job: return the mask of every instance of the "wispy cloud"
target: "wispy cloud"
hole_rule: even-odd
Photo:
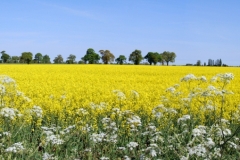
[[[99,20],[97,21],[101,20],[99,18],[99,16],[97,16],[91,12],[82,10],[80,10],[68,7],[54,4],[53,3],[41,2],[39,0],[39,3],[45,6],[51,7],[65,12],[76,16],[87,18],[95,20]]]

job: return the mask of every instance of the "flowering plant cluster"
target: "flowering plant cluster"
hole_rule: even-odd
[[[158,105],[151,107],[147,106],[139,106],[138,101],[141,101],[141,94],[134,90],[127,94],[120,90],[112,90],[112,96],[116,99],[112,101],[99,102],[94,100],[86,105],[77,106],[65,93],[58,98],[52,95],[48,97],[51,101],[58,102],[62,105],[60,110],[53,110],[43,105],[36,104],[22,92],[18,91],[17,83],[12,78],[5,76],[0,76],[0,92],[1,96],[0,117],[1,128],[0,133],[0,159],[41,159],[45,160],[54,159],[122,159],[128,160],[135,159],[147,160],[148,159],[179,159],[183,160],[200,159],[237,159],[240,155],[239,133],[240,129],[240,106],[235,108],[234,112],[228,112],[231,99],[234,93],[227,89],[234,77],[233,73],[218,74],[209,80],[204,76],[198,77],[192,74],[188,74],[180,80],[180,83],[166,89],[164,94],[162,94]],[[132,109],[126,107],[127,101],[132,101]]]

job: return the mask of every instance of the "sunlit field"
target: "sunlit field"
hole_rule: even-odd
[[[0,91],[1,95],[0,118],[0,159],[120,159],[197,159],[224,159],[239,156],[239,128],[240,80],[240,68],[228,67],[144,66],[126,65],[0,65]]]

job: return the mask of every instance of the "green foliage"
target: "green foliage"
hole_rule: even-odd
[[[50,58],[48,55],[44,55],[42,59],[42,63],[48,64],[51,63]]]
[[[129,57],[129,61],[132,61],[135,65],[139,65],[140,63],[143,59],[141,52],[141,50],[136,50],[132,52]]]
[[[99,51],[102,56],[101,58],[104,64],[108,64],[109,62],[113,62],[115,58],[115,56],[108,50],[101,50]]]
[[[55,64],[59,64],[63,63],[63,59],[62,55],[58,55],[57,58],[56,56],[54,60],[53,60]]]
[[[67,59],[68,59],[66,62],[66,63],[71,64],[75,63],[76,56],[72,54],[71,53]]]
[[[3,62],[4,63],[8,62],[10,59],[11,58],[10,55],[9,55],[4,51],[2,51],[1,54],[2,54],[1,58]]]
[[[35,61],[38,63],[42,63],[42,61],[43,57],[41,53],[37,53],[35,56],[34,62]]]
[[[162,58],[167,64],[168,66],[169,62],[175,62],[176,54],[174,52],[164,51],[162,54]]]
[[[21,59],[23,63],[31,64],[29,63],[32,61],[33,55],[31,52],[23,52],[20,59]]]
[[[93,50],[95,49],[89,48],[86,53],[84,57],[82,57],[82,60],[86,63],[93,64],[97,64],[100,59],[100,56]]]
[[[161,57],[159,53],[157,52],[148,52],[148,54],[143,58],[147,59],[147,60],[151,66],[153,63],[155,65],[158,63],[156,62],[161,62]]]
[[[121,65],[126,62],[126,57],[124,55],[120,55],[115,61],[118,63],[116,64],[121,64]]]

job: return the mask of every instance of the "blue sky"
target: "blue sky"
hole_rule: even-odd
[[[39,52],[43,54],[48,54],[52,61],[59,53],[66,59],[71,54],[76,55],[78,61],[84,56],[88,48],[92,48],[97,52],[102,49],[104,50],[108,49],[117,57],[122,54],[128,58],[132,51],[139,49],[144,57],[148,52],[159,52],[168,51],[175,52],[177,56],[175,64],[180,65],[188,63],[196,63],[197,59],[206,62],[210,58],[215,60],[221,58],[223,62],[229,65],[240,65],[240,12],[239,8],[240,4],[240,0],[181,0],[91,0],[1,0],[0,5],[0,51],[4,50],[12,56],[19,56],[22,52],[29,51],[35,54]]]

